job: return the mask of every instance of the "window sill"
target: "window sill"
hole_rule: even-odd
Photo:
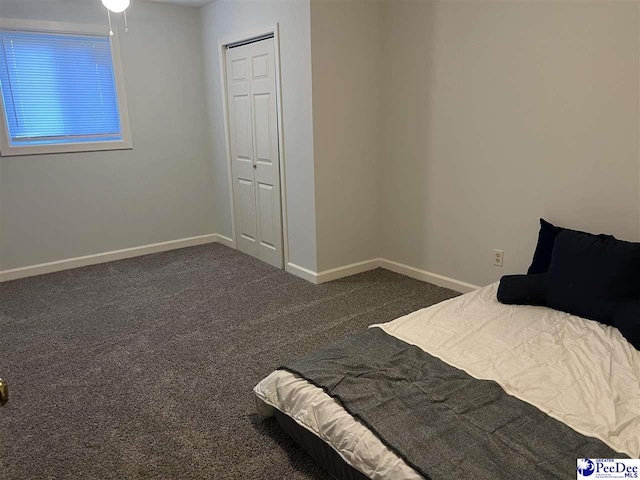
[[[3,145],[0,149],[0,156],[5,157],[29,155],[39,155],[69,153],[94,152],[117,150],[133,150],[132,141],[115,141],[113,142],[92,142],[64,144],[14,146]]]

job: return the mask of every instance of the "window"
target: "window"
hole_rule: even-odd
[[[131,147],[122,87],[118,84],[111,38],[107,34],[71,33],[9,29],[0,26],[0,83],[3,112],[3,129],[0,146],[0,152],[3,156],[24,154],[121,149]]]

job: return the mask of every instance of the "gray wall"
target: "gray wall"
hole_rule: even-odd
[[[199,11],[195,9],[148,3],[137,1],[129,9],[130,35],[120,32],[121,50],[134,148],[130,151],[118,151],[0,158],[0,270],[205,234],[215,233],[213,173],[210,163],[206,107],[203,101],[204,82]],[[101,24],[106,24],[106,12],[99,1],[48,1],[0,0],[0,16],[5,17]],[[115,22],[122,25],[120,16]]]
[[[381,192],[382,172],[380,144],[382,118],[381,114],[382,74],[385,65],[381,54],[382,2],[312,0],[311,5],[311,41],[313,88],[313,114],[318,264],[318,272],[379,257],[382,196]]]
[[[315,271],[317,266],[316,251],[316,238],[313,131],[311,79],[310,25],[309,0],[269,1],[241,1],[219,0],[201,10],[202,16],[206,78],[206,91],[211,129],[210,134],[213,156],[216,225],[220,234],[231,237],[231,219],[223,113],[220,78],[218,42],[226,37],[238,35],[253,29],[279,23],[281,39],[281,74],[283,93],[283,133],[285,141],[286,182],[289,236],[289,261],[299,266]]]
[[[218,39],[264,25],[280,22],[290,261],[316,272],[379,256],[474,284],[487,284],[507,273],[525,271],[534,249],[539,215],[568,227],[612,233],[628,241],[640,239],[639,3],[633,2],[387,1],[382,5],[374,1],[219,1],[200,10],[135,2],[130,11],[132,34],[120,36],[134,145],[133,151],[0,158],[0,270],[213,232],[232,235],[218,58]],[[0,0],[0,16],[97,23],[107,21],[98,2]],[[505,268],[492,267],[493,248],[505,250]]]
[[[386,4],[384,42],[385,47],[383,173],[383,257],[481,286],[510,272],[525,272],[536,242],[539,216],[562,225],[597,232],[608,232],[628,240],[638,240],[640,209],[639,166],[639,4],[635,2],[488,2],[415,2],[393,1]],[[504,268],[492,267],[494,249],[504,249]]]

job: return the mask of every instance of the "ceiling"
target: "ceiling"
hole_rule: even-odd
[[[144,0],[148,1],[160,3],[164,3],[178,5],[194,7],[200,7],[214,2],[216,0]]]

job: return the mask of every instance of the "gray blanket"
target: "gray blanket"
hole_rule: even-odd
[[[304,358],[289,363],[281,368],[299,375],[320,388],[339,401],[344,408],[376,434],[381,441],[427,479],[527,479],[576,478],[576,458],[624,458],[601,441],[578,433],[529,404],[509,395],[495,382],[476,379],[415,347],[401,341],[377,328],[371,328],[365,332],[345,339]]]

